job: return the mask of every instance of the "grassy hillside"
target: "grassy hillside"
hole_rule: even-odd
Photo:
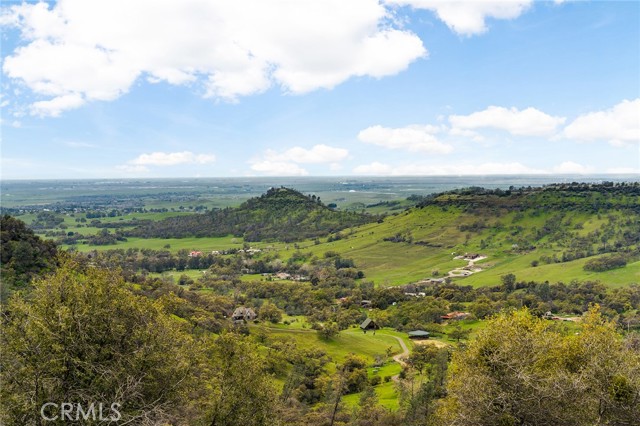
[[[454,191],[434,196],[420,206],[387,218],[380,224],[370,224],[341,233],[340,239],[331,238],[318,245],[308,243],[300,248],[319,256],[326,251],[334,251],[353,259],[369,280],[373,280],[380,285],[397,285],[433,277],[444,278],[451,270],[466,266],[468,262],[454,257],[467,253],[481,254],[487,258],[475,264],[483,270],[466,277],[451,277],[455,281],[476,286],[498,284],[502,275],[514,272],[519,280],[551,281],[597,280],[614,286],[640,282],[639,244],[640,238],[640,216],[636,210],[640,204],[637,185],[624,188],[578,185],[566,187],[559,186],[511,192],[507,195],[484,190]],[[621,253],[629,259],[626,267],[602,272],[585,271],[583,267],[588,260],[612,252]]]

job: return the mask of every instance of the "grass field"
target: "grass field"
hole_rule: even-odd
[[[365,334],[359,329],[354,328],[341,331],[339,335],[329,340],[322,339],[316,331],[292,327],[291,329],[279,327],[271,327],[267,329],[270,334],[276,336],[288,336],[294,339],[299,346],[304,347],[318,347],[322,349],[337,363],[341,362],[348,354],[352,353],[362,356],[372,363],[377,355],[384,355],[388,347],[392,348],[394,354],[401,352],[401,348],[395,336],[397,332],[390,330],[381,330],[374,335],[370,333]]]

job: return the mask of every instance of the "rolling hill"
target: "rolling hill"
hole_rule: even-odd
[[[336,211],[326,206],[315,195],[308,196],[292,189],[282,187],[272,188],[260,197],[251,198],[236,208],[228,208],[207,213],[167,218],[157,222],[148,223],[126,232],[127,236],[150,238],[171,238],[225,236],[230,234],[249,242],[260,241],[280,241],[289,242],[324,236],[347,228],[378,220],[374,216],[351,212]]]
[[[346,257],[352,258],[368,279],[379,285],[396,285],[433,278],[446,278],[452,270],[468,267],[468,260],[455,258],[466,254],[479,254],[486,258],[475,263],[468,276],[456,276],[449,279],[476,286],[499,284],[502,275],[513,273],[521,280],[563,282],[592,280],[614,285],[621,285],[640,282],[639,244],[640,240],[640,188],[639,184],[608,185],[567,184],[507,191],[472,188],[438,194],[428,198],[418,206],[384,219],[383,223],[366,224],[353,230],[338,240],[330,237],[318,245],[310,242],[300,248],[319,256],[326,251],[335,251]],[[584,266],[590,259],[621,255],[627,260],[627,266],[599,272],[585,270]]]

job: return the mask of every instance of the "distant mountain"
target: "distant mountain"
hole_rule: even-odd
[[[203,214],[174,217],[143,225],[126,232],[126,235],[145,238],[166,238],[207,237],[232,235],[243,237],[245,241],[260,241],[269,240],[289,242],[324,236],[351,227],[377,220],[377,217],[353,212],[346,212],[333,210],[322,203],[319,197],[306,195],[289,188],[272,188],[260,197],[251,198],[236,208],[228,208]]]

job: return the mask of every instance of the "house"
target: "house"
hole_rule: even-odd
[[[274,275],[279,279],[284,280],[292,279],[291,278],[291,274],[283,272],[280,272]]]
[[[428,278],[418,282],[421,284],[441,284],[446,282],[446,278]]]
[[[363,308],[370,308],[372,306],[372,302],[369,300],[361,300],[360,305]]]
[[[430,335],[430,333],[426,331],[422,330],[416,330],[408,332],[408,334],[409,338],[417,340],[422,339],[428,339]]]
[[[374,335],[375,334],[375,330],[380,329],[380,326],[374,321],[370,318],[366,318],[362,323],[360,327],[366,335],[366,330],[373,330]]]
[[[191,251],[189,255],[189,257],[200,257],[202,254],[202,252],[200,251]]]
[[[445,315],[441,316],[441,319],[446,320],[462,320],[468,318],[471,314],[466,312],[462,312],[454,311],[456,312],[451,312]]]
[[[246,321],[252,321],[258,316],[253,309],[249,308],[241,307],[237,307],[234,311],[231,317],[232,321],[235,323]]]

